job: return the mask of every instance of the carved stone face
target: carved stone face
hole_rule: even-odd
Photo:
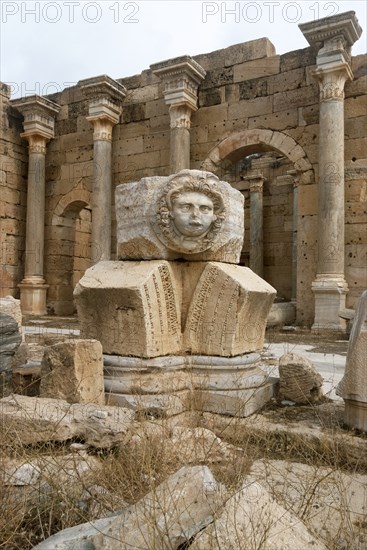
[[[172,206],[171,216],[174,225],[179,234],[189,238],[201,237],[207,233],[216,218],[213,201],[205,194],[198,192],[189,192],[184,192],[174,199]]]
[[[222,192],[221,183],[214,174],[197,171],[184,170],[169,179],[166,185],[162,190],[153,223],[153,227],[159,240],[171,250],[188,254],[196,254],[209,250],[220,237],[223,222],[226,215],[225,196]]]

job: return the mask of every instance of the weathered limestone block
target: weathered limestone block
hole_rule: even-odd
[[[220,506],[226,493],[224,488],[218,484],[207,466],[194,466],[182,468],[171,476],[139,501],[116,515],[63,530],[36,546],[34,550],[48,550],[52,548],[59,550],[67,550],[74,548],[85,550],[92,548],[96,550],[124,550],[136,548],[150,550],[154,548],[165,548],[176,549],[188,542],[197,533],[212,521],[214,511]]]
[[[218,484],[207,466],[187,466],[182,468],[137,503],[119,516],[104,533],[96,534],[92,539],[95,550],[116,550],[116,540],[120,549],[137,548],[149,550],[153,548],[170,548],[175,549],[188,542],[198,532],[212,521],[214,512],[220,505],[225,494],[225,489]]]
[[[22,314],[20,306],[20,301],[11,296],[8,296],[0,298],[0,311],[5,314],[12,316],[18,324],[18,328],[21,332],[22,322]]]
[[[337,388],[337,394],[341,396],[345,401],[345,410],[344,419],[346,424],[351,427],[367,432],[367,291],[364,291],[357,305],[355,316],[349,342],[346,363],[346,368],[344,376]]]
[[[190,546],[190,550],[216,550],[242,548],[261,548],[275,550],[290,550],[301,549],[326,550],[325,545],[312,535],[301,520],[279,504],[263,486],[252,478],[247,478],[243,486],[230,498],[215,516],[214,521],[197,535]]]
[[[266,319],[271,307],[276,291],[267,283],[248,268],[228,264],[209,262],[206,266],[196,286],[188,313],[184,335],[184,342],[185,350],[193,354],[213,355],[229,357],[263,349]]]
[[[250,474],[289,511],[302,519],[306,526],[317,539],[322,541],[327,547],[352,548],[364,547],[367,543],[367,534],[365,530],[361,530],[360,523],[365,515],[364,511],[367,500],[367,493],[366,476],[355,471],[349,473],[334,467],[322,467],[318,464],[312,465],[304,464],[287,460],[266,460],[256,460],[251,467]],[[318,437],[324,437],[324,429]]]
[[[88,270],[78,284],[74,293],[81,325],[81,336],[88,338],[94,337],[101,341],[105,354],[151,358],[171,354],[194,354],[230,357],[262,349],[267,317],[276,291],[248,268],[217,262],[172,262],[151,260],[143,262],[101,262]]]
[[[10,392],[11,373],[12,363],[12,359],[18,348],[21,342],[21,336],[18,329],[17,321],[11,316],[1,312],[0,315],[0,394],[2,397]]]
[[[315,403],[321,400],[323,396],[322,387],[323,381],[322,377],[316,370],[313,364],[306,358],[293,353],[286,353],[280,358],[279,365],[279,377],[280,381],[279,392],[281,398],[288,399],[296,403],[303,404]]]
[[[42,361],[41,370],[40,397],[49,397],[59,399],[64,399],[70,403],[94,403],[103,405],[105,401],[104,396],[103,364],[102,347],[98,340],[89,340],[75,339],[55,344],[46,348]]]
[[[176,259],[185,259],[195,261],[220,261],[238,264],[243,240],[243,195],[226,183],[219,180],[213,173],[196,170],[183,170],[177,174],[169,177],[152,177],[144,178],[139,182],[119,185],[116,190],[117,250],[118,258],[123,260]],[[189,211],[192,207],[193,213]]]
[[[134,413],[122,407],[115,407],[89,403],[90,404],[68,403],[64,400],[13,395],[0,400],[0,427],[6,427],[6,436],[17,445],[33,445],[41,442],[64,441],[77,438],[96,448],[109,448],[120,444],[126,439],[126,434],[133,423]]]
[[[89,269],[77,285],[74,294],[79,314],[81,335],[86,338],[95,337],[102,343],[104,354],[131,355],[142,357],[154,357],[179,352],[181,343],[180,319],[181,315],[179,299],[180,293],[168,261],[122,262],[106,262],[101,262]]]

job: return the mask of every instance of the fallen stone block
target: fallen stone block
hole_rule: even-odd
[[[242,548],[253,550],[260,548],[275,550],[304,550],[308,549],[317,550],[326,550],[325,546],[314,537],[299,518],[287,511],[274,500],[264,487],[253,479],[248,478],[242,488],[231,497],[227,501],[221,510],[216,514],[213,522],[194,538],[194,542],[189,546],[190,550],[235,550]]]
[[[323,380],[322,376],[317,371],[313,364],[306,358],[293,353],[287,353],[282,356],[279,361],[279,397],[282,399],[287,399],[299,404],[307,404],[316,403],[322,400],[323,396],[322,388]]]
[[[80,525],[60,532],[36,546],[34,550],[69,550],[77,548],[83,550],[88,550],[92,547],[96,550],[125,550],[135,548],[150,550],[154,548],[164,548],[177,549],[181,545],[188,542],[191,538],[213,520],[213,514],[223,501],[225,490],[216,481],[207,466],[194,466],[182,468],[135,504],[124,510],[119,515]]]
[[[51,441],[65,441],[77,438],[97,448],[109,448],[115,446],[124,441],[125,436],[133,422],[134,412],[121,407],[115,407],[92,404],[70,404],[63,400],[22,396],[14,394],[10,396],[0,400],[0,425],[3,432],[2,437],[5,445],[5,437],[15,445],[28,445]]]
[[[70,403],[94,403],[103,405],[105,403],[104,394],[103,366],[102,347],[99,341],[75,339],[52,345],[46,348],[41,365],[40,397],[48,397],[65,400]]]

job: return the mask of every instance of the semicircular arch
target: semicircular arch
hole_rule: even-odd
[[[201,168],[216,173],[221,167],[224,162],[228,162],[235,163],[245,157],[254,153],[277,151],[286,157],[294,164],[294,168],[301,174],[301,180],[308,183],[314,183],[314,172],[312,167],[303,148],[291,137],[281,132],[263,129],[251,129],[234,132],[222,140],[219,144],[212,148],[207,157],[202,164]]]
[[[91,194],[88,190],[82,189],[74,189],[62,197],[58,202],[55,208],[53,216],[53,220],[57,222],[57,219],[61,218],[68,214],[77,214],[84,208],[90,206],[91,202]]]

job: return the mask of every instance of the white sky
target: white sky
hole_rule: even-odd
[[[14,1],[0,0],[1,47],[0,68],[0,80],[11,85],[13,98],[25,95],[54,93],[82,79],[106,73],[113,78],[119,78],[139,73],[153,63],[186,54],[191,55],[213,51],[234,44],[267,36],[272,42],[279,54],[309,46],[298,27],[299,23],[309,21],[347,11],[354,10],[364,31],[361,38],[353,47],[353,55],[366,53],[367,18],[365,1],[303,1],[293,2],[281,0],[232,1],[170,0],[137,0],[132,2],[119,0],[68,0]]]

